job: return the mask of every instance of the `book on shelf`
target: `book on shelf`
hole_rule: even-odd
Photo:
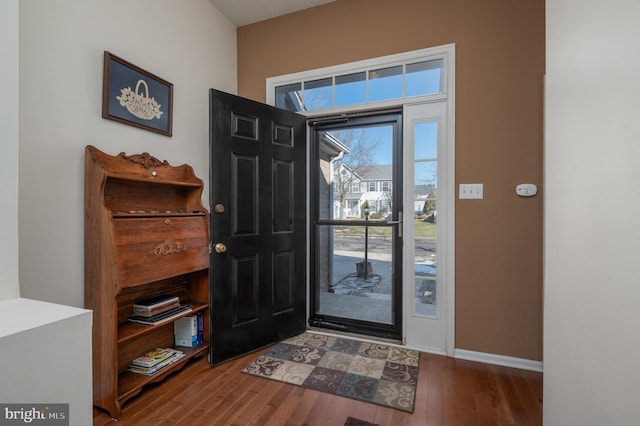
[[[198,346],[197,336],[182,336],[176,335],[174,338],[174,343],[176,347],[188,347],[192,348]]]
[[[144,324],[149,325],[156,325],[173,319],[179,317],[192,310],[192,305],[180,305],[180,306],[150,317],[147,317],[133,314],[129,316],[128,320],[132,322]]]
[[[179,301],[175,301],[170,304],[163,306],[151,309],[133,308],[133,314],[136,315],[146,317],[151,317],[157,315],[175,308],[179,307],[180,305]]]
[[[149,317],[159,314],[180,306],[179,298],[176,296],[161,295],[134,303],[132,307],[134,315]]]
[[[155,374],[162,369],[176,362],[185,356],[184,352],[171,348],[158,348],[132,361],[126,370],[145,375],[151,375]],[[156,356],[159,358],[154,358]]]
[[[174,321],[174,346],[193,347],[197,345],[197,315],[190,315],[178,319]]]
[[[202,312],[199,312],[195,315],[197,315],[197,325],[198,329],[197,336],[197,341],[198,345],[203,344],[204,342],[204,316]]]
[[[204,341],[203,337],[204,319],[202,312],[198,312],[198,313],[177,319],[174,323],[174,345],[180,347],[195,347],[203,343]]]
[[[130,364],[140,367],[150,368],[160,363],[166,359],[174,355],[174,352],[166,349],[168,348],[157,348],[151,351],[150,351],[139,357],[134,359]]]

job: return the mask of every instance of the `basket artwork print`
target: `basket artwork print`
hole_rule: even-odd
[[[104,56],[103,92],[102,117],[158,133],[168,136],[172,136],[172,113],[173,85],[165,80],[158,77],[123,59],[105,51]]]

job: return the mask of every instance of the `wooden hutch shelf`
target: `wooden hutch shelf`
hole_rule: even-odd
[[[90,145],[85,148],[85,307],[93,310],[93,383],[94,405],[107,411],[113,418],[120,419],[122,404],[142,391],[145,385],[162,380],[171,373],[179,370],[192,358],[209,354],[209,215],[201,201],[203,183],[188,165],[174,167],[147,154],[111,156]],[[178,347],[186,356],[150,376],[126,371],[132,360],[155,348],[174,347],[173,323],[177,317],[152,326],[127,321],[135,302],[161,295],[177,296],[181,304],[191,305],[192,309],[179,317],[202,312],[204,323],[204,343],[193,348]]]

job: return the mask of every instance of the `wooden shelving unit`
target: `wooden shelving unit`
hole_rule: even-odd
[[[93,404],[107,411],[113,418],[120,419],[122,403],[141,392],[145,385],[162,380],[168,375],[179,370],[192,358],[209,354],[209,216],[201,201],[203,183],[188,165],[174,167],[147,154],[111,156],[91,146],[86,146],[85,155],[85,307],[93,310]],[[204,317],[204,343],[194,348],[179,348],[186,356],[151,376],[128,372],[127,367],[133,359],[155,348],[174,346],[173,319],[157,325],[144,325],[127,321],[135,302],[162,294],[178,296],[181,303],[194,306],[186,315],[202,312]]]

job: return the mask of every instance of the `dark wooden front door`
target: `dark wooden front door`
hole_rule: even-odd
[[[216,364],[282,339],[292,336],[305,330],[306,307],[306,125],[304,116],[212,89],[210,93],[210,189],[212,250],[211,263],[211,363]]]

